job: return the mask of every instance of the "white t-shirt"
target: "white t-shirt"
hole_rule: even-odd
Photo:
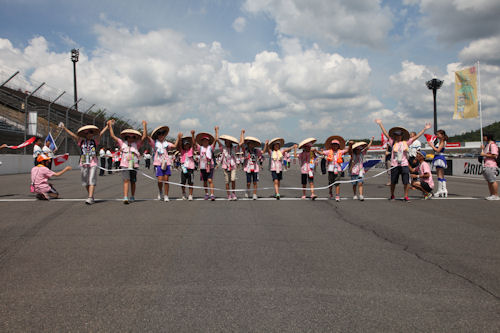
[[[41,147],[35,144],[33,150],[33,158],[35,158],[42,153],[42,151]]]
[[[49,147],[45,146],[43,146],[42,151],[44,154],[51,158],[55,157],[53,152]]]
[[[99,152],[100,159],[101,158],[102,158],[106,156],[106,153],[104,149],[102,147]]]
[[[408,148],[408,153],[409,157],[416,157],[417,151],[421,149],[422,144],[421,143],[417,138],[416,140],[412,142],[412,143]]]

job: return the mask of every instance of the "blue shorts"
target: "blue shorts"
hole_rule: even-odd
[[[358,175],[351,175],[351,180],[353,181],[352,184],[355,185],[358,183],[362,184],[364,183],[363,178]]]
[[[272,177],[273,182],[275,180],[281,181],[282,180],[282,176],[283,172],[276,173],[278,172],[275,171],[271,171]]]
[[[210,172],[207,172],[206,169],[202,169],[201,172],[201,177],[203,181],[208,181],[208,179],[213,179],[213,173],[214,169],[211,169]]]
[[[155,175],[156,177],[165,176],[169,176],[171,175],[171,171],[170,166],[167,166],[166,170],[162,170],[161,166],[155,166]]]
[[[258,178],[258,172],[247,172],[246,174],[247,182],[248,184],[252,182],[253,179],[253,183],[257,183],[259,179]]]

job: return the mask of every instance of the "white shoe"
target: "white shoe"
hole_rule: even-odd
[[[94,202],[93,198],[89,197],[88,197],[85,202],[87,205],[92,205]]]
[[[164,202],[169,202],[169,197],[168,196],[164,196]]]
[[[193,201],[193,199],[192,195],[189,195],[188,197],[188,201]]]
[[[353,198],[353,200],[358,200],[358,196],[356,195],[354,195]]]
[[[487,197],[486,200],[493,201],[495,201],[500,200],[500,197],[496,195],[494,195]]]
[[[163,193],[159,193],[157,197],[157,198],[159,201],[163,201],[164,200],[164,196]]]
[[[182,200],[187,200],[187,198],[183,193],[182,198]]]
[[[364,201],[364,196],[363,195],[359,195],[359,199],[360,201]]]
[[[249,198],[249,194],[248,190],[247,190],[244,195],[246,197],[244,198]]]
[[[446,198],[448,197],[447,185],[446,181],[443,181],[442,184],[442,196]]]
[[[252,199],[255,200],[259,199],[258,198],[257,194],[253,194],[253,195]]]
[[[434,197],[441,197],[442,193],[443,193],[443,189],[442,182],[440,181],[438,181],[438,190],[434,193]]]

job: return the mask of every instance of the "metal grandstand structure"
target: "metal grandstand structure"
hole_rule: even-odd
[[[78,109],[83,112],[76,111],[72,94],[53,87],[46,83],[27,79],[18,71],[0,68],[0,143],[6,143],[10,145],[17,145],[28,137],[35,135],[45,138],[51,132],[59,148],[59,152],[68,152],[72,154],[78,154],[79,150],[75,142],[66,136],[57,125],[62,122],[71,130],[75,132],[81,126],[87,124],[94,124],[100,128],[104,127],[107,120],[112,118],[116,120],[115,127],[119,130],[132,127],[136,129],[137,125],[129,120],[123,120],[113,115],[107,115],[105,108],[83,99],[78,100]],[[30,133],[28,123],[28,114],[36,112],[37,126],[36,133]],[[101,140],[101,145],[108,146],[114,145],[107,132]],[[7,153],[31,153],[32,147],[27,150],[12,150]]]

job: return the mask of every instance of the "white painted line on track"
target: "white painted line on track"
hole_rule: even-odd
[[[272,197],[267,197],[254,200],[250,198],[241,198],[237,201],[313,201],[312,200],[292,197],[282,197],[278,200]],[[20,198],[16,199],[0,199],[0,202],[25,202],[46,201],[32,198]],[[431,201],[434,200],[484,200],[484,198],[466,197],[449,197],[447,198],[432,198]],[[81,199],[77,198],[62,198],[58,199],[52,199],[49,201],[58,202],[84,202],[86,198]],[[365,197],[365,201],[370,201],[383,200],[388,201],[388,198],[384,197]],[[122,202],[123,198],[118,198],[116,199],[95,199],[95,202],[100,202],[115,201]],[[150,201],[160,201],[157,199],[136,199],[135,202]],[[424,199],[421,197],[410,197],[410,201],[419,201]],[[334,201],[334,200],[327,198],[318,198],[314,201]],[[171,198],[170,201],[188,201],[181,198]],[[341,198],[341,201],[360,201],[350,198]],[[203,198],[194,198],[193,201],[210,201]],[[215,201],[228,201],[226,198],[216,198]],[[402,201],[402,198],[396,198],[395,201]]]

